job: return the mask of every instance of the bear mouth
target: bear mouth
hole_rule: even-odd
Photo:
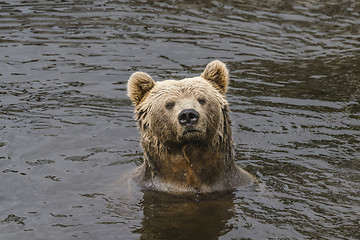
[[[183,135],[191,134],[195,133],[199,133],[202,132],[198,130],[193,127],[188,127],[183,131]]]
[[[188,129],[183,132],[184,136],[186,134],[192,133],[196,133],[196,132],[200,133],[200,131],[195,129]]]
[[[202,135],[202,131],[199,130],[194,128],[186,128],[188,129],[184,129],[182,136],[182,139],[186,141],[192,141],[201,139],[203,134]]]

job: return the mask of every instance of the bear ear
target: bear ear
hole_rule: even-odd
[[[147,74],[143,72],[134,72],[129,79],[127,87],[129,97],[136,107],[140,102],[141,102],[147,92],[148,92],[154,87],[155,83],[153,79]]]
[[[207,65],[205,69],[201,75],[201,77],[207,80],[213,84],[224,96],[227,90],[229,79],[229,74],[228,69],[227,69],[225,64],[218,60],[214,60]]]

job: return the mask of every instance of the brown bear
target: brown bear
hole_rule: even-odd
[[[233,146],[231,126],[228,104],[225,98],[229,80],[229,74],[225,64],[216,60],[208,64],[200,77],[186,78],[180,81],[170,80],[155,82],[147,73],[139,72],[132,74],[128,82],[128,95],[135,106],[135,116],[141,135],[141,145],[144,151],[144,162],[134,175],[134,179],[142,188],[173,192],[191,192],[200,193],[230,190],[242,185],[248,184],[254,181],[254,177],[234,163],[233,154]]]

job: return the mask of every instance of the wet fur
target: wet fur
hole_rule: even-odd
[[[225,97],[228,81],[228,73],[225,65],[218,61],[212,61],[206,68],[200,77],[178,81],[165,81],[161,83],[155,83],[150,76],[144,73],[134,73],[128,82],[129,96],[135,105],[135,116],[141,135],[141,145],[144,151],[144,164],[138,170],[134,176],[134,180],[145,189],[150,189],[174,192],[210,192],[228,190],[249,183],[253,180],[251,175],[236,165],[233,159],[233,146],[231,126],[228,105]],[[177,94],[186,99],[198,94],[205,96],[208,103],[203,111],[200,126],[208,127],[200,137],[195,133],[193,139],[190,132],[185,140],[177,128],[176,119],[167,110],[163,110],[163,101],[167,101],[170,96]],[[193,104],[192,99],[185,104]],[[160,126],[165,122],[165,126]],[[194,103],[195,107],[199,105]]]

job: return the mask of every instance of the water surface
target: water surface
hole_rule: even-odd
[[[360,3],[351,0],[329,1],[117,1],[30,1],[4,0],[0,5],[0,239],[359,239],[360,212]],[[127,181],[130,172],[142,163],[142,151],[130,101],[126,95],[126,83],[131,73],[138,70],[148,72],[155,80],[180,79],[199,75],[207,63],[217,58],[226,63],[231,73],[231,79],[228,97],[232,114],[236,161],[260,180],[260,185],[240,188],[235,192],[192,196],[178,196],[140,191]]]

